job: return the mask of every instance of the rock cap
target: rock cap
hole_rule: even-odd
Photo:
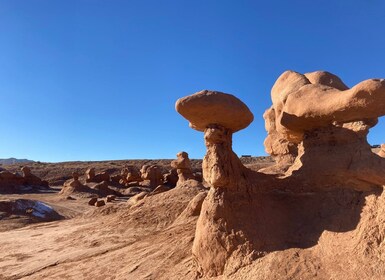
[[[208,126],[213,124],[220,125],[234,132],[238,131],[245,128],[253,121],[254,117],[250,110],[243,102],[233,95],[216,91],[203,90],[194,94],[178,99],[175,106],[177,112],[179,113],[190,122],[190,127],[199,131],[204,131]]]

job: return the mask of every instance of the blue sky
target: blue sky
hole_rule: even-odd
[[[326,0],[306,1],[219,1],[202,0],[188,1],[176,0],[108,1],[86,0],[0,0],[0,158],[15,157],[46,161],[90,160],[152,158],[174,158],[177,151],[186,150],[192,158],[201,158],[205,152],[202,133],[189,129],[187,121],[175,112],[174,105],[177,99],[203,89],[217,90],[234,94],[246,103],[254,114],[255,120],[250,126],[234,135],[234,150],[239,154],[264,155],[263,141],[266,135],[262,114],[271,105],[270,90],[277,77],[284,71],[290,69],[303,73],[318,70],[326,70],[338,75],[350,86],[369,78],[385,78],[385,0],[337,1]],[[385,119],[381,119],[379,124],[370,131],[369,140],[374,145],[385,141]]]

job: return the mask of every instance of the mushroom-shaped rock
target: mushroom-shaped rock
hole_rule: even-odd
[[[249,109],[241,100],[230,94],[214,91],[203,90],[187,97],[180,98],[176,103],[175,108],[180,114],[190,122],[190,127],[199,131],[204,131],[208,126],[213,124],[222,126],[228,129],[232,132],[235,132],[245,128],[253,121],[253,115]]]

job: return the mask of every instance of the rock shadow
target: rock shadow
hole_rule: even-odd
[[[308,248],[316,245],[320,237],[324,231],[339,232],[347,232],[355,229],[360,221],[360,216],[365,203],[365,197],[372,194],[381,195],[383,189],[380,187],[372,191],[362,192],[349,189],[336,189],[327,191],[307,192],[298,193],[289,191],[273,190],[269,192],[243,193],[223,192],[224,197],[221,211],[228,212],[221,217],[226,217],[226,228],[236,232],[240,232],[250,242],[253,249],[259,252],[270,252],[283,250],[291,248]]]

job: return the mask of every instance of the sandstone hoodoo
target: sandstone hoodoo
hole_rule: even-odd
[[[251,175],[251,171],[244,167],[237,155],[232,150],[232,133],[248,126],[253,119],[253,115],[244,103],[232,95],[216,92],[201,91],[193,95],[179,99],[176,104],[177,111],[190,121],[190,127],[204,132],[204,138],[207,149],[202,165],[204,180],[209,184],[211,188],[202,206],[202,210],[197,225],[193,248],[193,254],[199,265],[202,273],[211,276],[223,273],[225,266],[238,246],[244,247],[243,242],[248,246],[246,240],[241,236],[236,238],[228,235],[227,232],[231,232],[233,225],[231,221],[235,216],[229,212],[236,209],[228,201],[228,195],[242,193],[248,185],[247,181]]]
[[[188,153],[184,152],[179,152],[177,155],[177,159],[172,161],[171,163],[171,167],[176,169],[177,170],[178,178],[178,183],[181,183],[187,180],[191,179],[195,179],[195,178],[192,171],[191,166],[190,160],[188,156]]]
[[[253,115],[245,104],[233,95],[221,92],[204,90],[189,96],[179,99],[176,103],[176,110],[190,122],[190,127],[199,131],[204,131],[204,135],[207,151],[202,164],[204,179],[214,187],[223,187],[231,185],[233,167],[243,167],[236,154],[232,152],[232,134],[237,131],[246,127],[253,121]]]
[[[160,167],[156,165],[143,165],[140,171],[141,175],[141,176],[144,181],[145,182],[141,182],[141,185],[150,187],[150,188],[154,189],[158,186],[162,184],[163,178],[163,176]]]
[[[215,92],[204,91],[179,99],[176,104],[176,110],[189,121],[192,128],[203,132],[207,150],[203,162],[203,177],[211,188],[203,203],[196,229],[192,252],[201,276],[214,276],[222,274],[231,274],[258,258],[268,259],[270,253],[297,248],[307,248],[317,254],[317,244],[321,243],[327,246],[341,242],[338,233],[355,230],[360,222],[360,228],[356,239],[347,238],[339,248],[342,254],[360,255],[354,261],[361,267],[361,262],[369,264],[373,261],[367,254],[367,244],[371,244],[371,251],[381,253],[381,243],[372,240],[383,240],[385,229],[380,220],[371,225],[360,221],[360,215],[367,197],[371,197],[367,210],[371,213],[381,213],[376,203],[381,203],[381,198],[377,199],[385,184],[385,159],[373,153],[366,139],[369,129],[377,123],[377,117],[385,115],[385,80],[367,80],[350,89],[336,76],[327,72],[319,71],[303,75],[292,71],[287,71],[277,80],[272,90],[273,105],[264,115],[268,136],[265,142],[265,148],[276,160],[276,166],[264,170],[266,174],[247,169],[232,150],[232,133],[246,127],[253,119],[246,105],[232,95]],[[375,270],[368,269],[368,275],[380,276],[385,267]],[[320,238],[330,231],[327,241]]]
[[[304,74],[291,71],[287,71],[278,78],[271,91],[273,105],[264,115],[268,135],[265,141],[266,151],[276,159],[277,166],[268,168],[268,170],[277,170],[288,175],[302,176],[307,181],[315,187],[326,188],[333,185],[338,181],[340,186],[354,187],[358,189],[367,189],[374,185],[380,185],[385,184],[385,162],[373,153],[366,139],[369,129],[377,124],[377,118],[385,114],[385,80],[371,79],[360,83],[350,89],[336,76],[328,72],[320,71]]]

